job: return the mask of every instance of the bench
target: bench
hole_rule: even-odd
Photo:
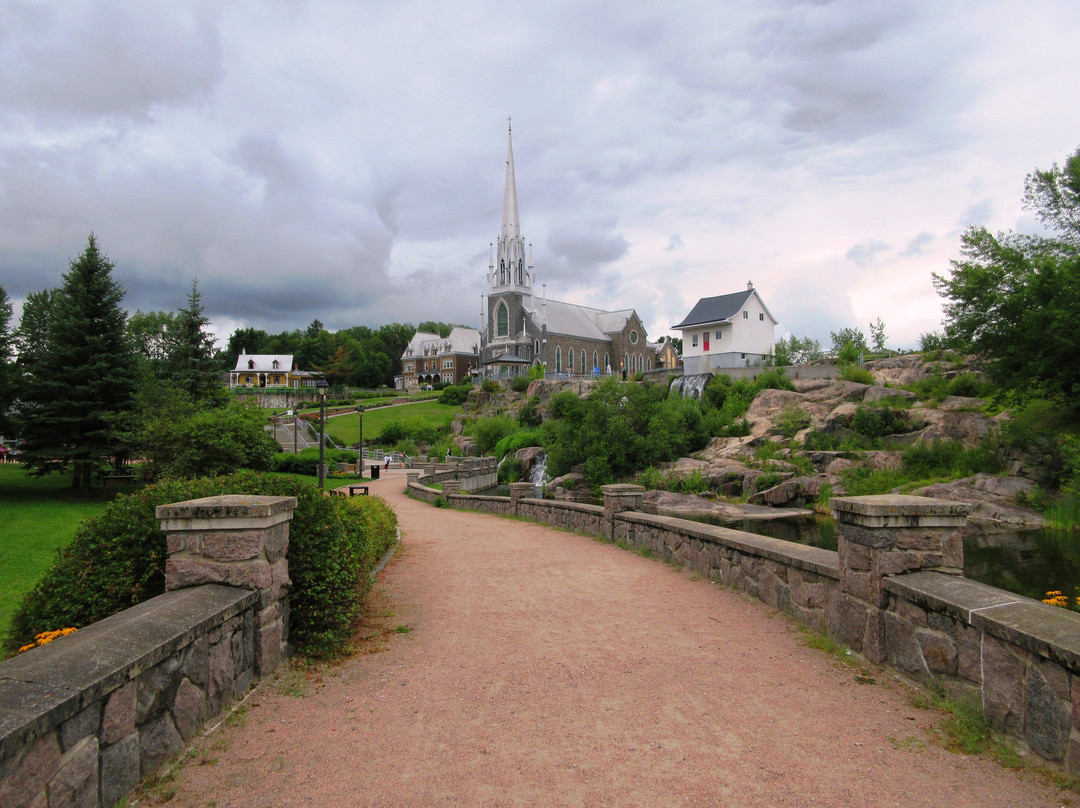
[[[349,495],[350,497],[355,496],[358,491],[359,491],[361,495],[368,495],[369,491],[369,485],[350,484],[348,487]]]
[[[97,474],[98,485],[103,486],[108,481],[123,481],[130,484],[134,484],[137,476],[133,473],[110,471],[102,471]]]

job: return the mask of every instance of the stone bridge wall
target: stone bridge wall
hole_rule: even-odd
[[[287,642],[288,524],[296,504],[295,497],[212,497],[158,508],[168,547],[165,594],[0,663],[0,805],[4,808],[59,808],[63,806],[112,806],[184,746],[201,727],[247,691],[255,677],[271,672],[283,657]]]
[[[919,680],[943,686],[957,697],[977,698],[991,722],[1044,759],[1080,774],[1080,615],[962,578],[963,558],[960,530],[965,520],[964,505],[921,497],[894,496],[838,498],[832,502],[839,524],[839,549],[835,552],[716,526],[640,512],[643,490],[636,486],[604,486],[604,507],[532,498],[531,484],[512,484],[510,497],[464,495],[444,482],[444,497],[451,507],[524,517],[649,551],[660,559],[684,566],[709,579],[745,592],[846,644],[872,661],[890,665]],[[409,494],[425,499],[428,491],[417,474],[408,479]]]

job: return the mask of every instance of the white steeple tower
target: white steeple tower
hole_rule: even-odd
[[[531,295],[532,281],[532,266],[526,264],[525,247],[520,227],[512,146],[512,133],[508,118],[508,146],[502,222],[495,255],[489,267],[489,284],[492,289],[511,290]]]

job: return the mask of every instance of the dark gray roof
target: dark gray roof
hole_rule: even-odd
[[[505,352],[483,363],[484,365],[499,364],[529,364],[529,360],[521,358],[508,352]]]
[[[721,322],[731,319],[741,311],[746,302],[755,290],[750,289],[734,293],[700,299],[690,312],[681,323],[670,327],[674,329],[680,329],[708,323]]]

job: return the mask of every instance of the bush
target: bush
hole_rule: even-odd
[[[498,469],[497,480],[500,484],[507,484],[520,481],[524,478],[524,466],[522,462],[516,458],[510,457],[501,463]]]
[[[492,454],[500,458],[508,454],[513,453],[521,449],[536,446],[543,446],[543,435],[541,431],[536,429],[524,429],[504,436],[495,445]]]
[[[538,398],[534,396],[527,400],[520,409],[517,416],[519,425],[526,428],[530,428],[539,427],[542,422],[542,417],[540,411]]]
[[[513,392],[525,394],[526,393],[530,383],[530,379],[528,375],[521,374],[512,377],[510,384],[510,388]]]
[[[788,438],[792,438],[800,431],[810,426],[811,418],[808,413],[796,406],[788,406],[781,410],[774,419],[774,426],[780,434]]]
[[[505,415],[497,415],[484,418],[477,418],[469,422],[465,428],[465,433],[474,439],[481,454],[491,454],[498,442],[503,438],[519,429],[518,425]]]
[[[279,453],[275,455],[273,466],[275,472],[313,476],[318,476],[318,461],[319,453],[318,448],[308,448],[296,454]],[[358,458],[357,452],[333,449],[324,449],[324,462],[329,466],[334,466],[339,463],[356,463]]]
[[[987,445],[969,449],[957,442],[936,440],[930,443],[919,442],[905,449],[902,458],[902,469],[913,480],[941,477],[959,478],[983,472],[994,473],[1000,471],[1001,465],[995,454]]]
[[[871,438],[876,438],[913,431],[905,415],[905,411],[887,407],[871,407],[864,405],[859,405],[851,423],[851,429],[864,436]]]
[[[490,378],[484,378],[481,383],[481,390],[486,393],[496,393],[500,391],[501,387],[498,382]]]
[[[473,389],[471,385],[467,384],[444,387],[441,391],[437,400],[440,404],[455,405],[461,405],[466,401],[469,393]]]
[[[992,386],[979,380],[974,374],[964,373],[955,377],[948,382],[946,389],[947,394],[952,396],[980,398],[987,395],[991,392]]]
[[[82,627],[164,592],[165,538],[154,512],[157,505],[222,494],[293,496],[299,501],[290,527],[289,570],[293,585],[290,609],[290,642],[307,656],[333,656],[344,652],[374,562],[396,539],[396,516],[384,501],[374,496],[351,499],[327,497],[308,482],[292,477],[268,477],[245,471],[229,477],[162,482],[131,495],[118,497],[98,516],[84,521],[72,542],[63,549],[36,587],[23,599],[12,620],[9,637],[15,649],[43,631],[58,627]]]
[[[870,371],[852,364],[842,366],[840,376],[841,380],[874,386],[877,384],[874,376]]]

